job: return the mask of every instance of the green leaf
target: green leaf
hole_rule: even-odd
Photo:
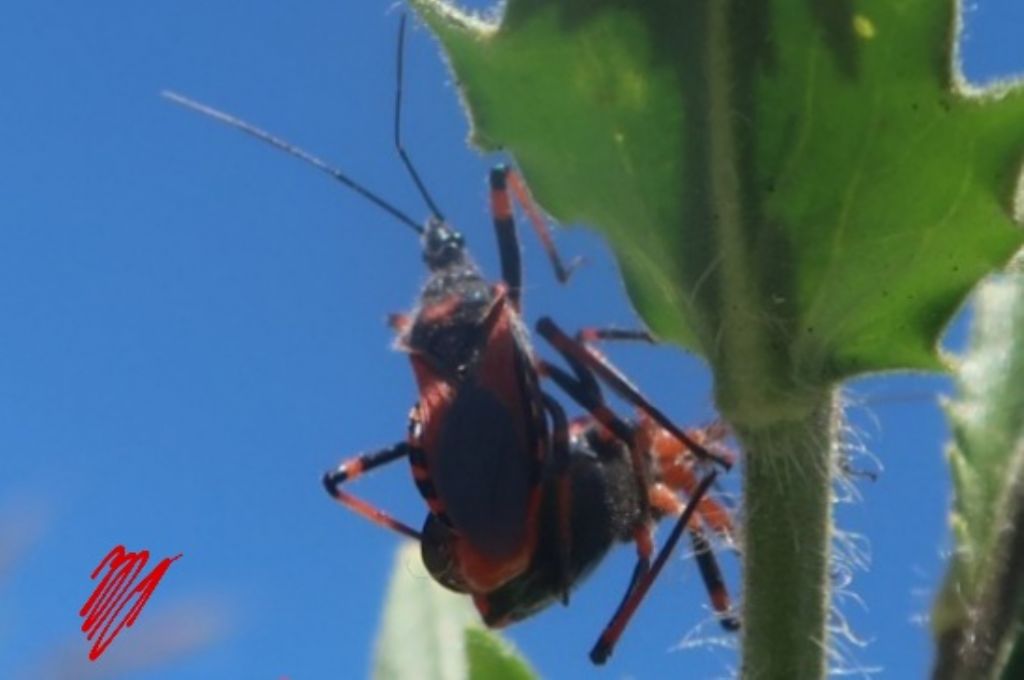
[[[479,617],[469,598],[446,590],[436,583],[422,565],[418,543],[408,543],[397,551],[384,613],[377,640],[373,676],[375,680],[530,680],[537,676],[512,647],[498,635],[482,628]]]
[[[795,2],[696,0],[569,1],[511,0],[499,29],[472,19],[435,0],[413,0],[444,45],[472,119],[474,140],[480,147],[510,149],[542,205],[563,222],[583,222],[607,234],[619,259],[631,298],[654,331],[708,357],[716,374],[720,406],[752,420],[783,418],[804,385],[821,385],[864,371],[894,368],[939,368],[934,349],[937,335],[972,285],[985,273],[1006,262],[1023,240],[1010,215],[1024,144],[1024,90],[1003,88],[1002,96],[967,96],[953,65],[954,3],[950,0]]]
[[[970,352],[958,363],[958,398],[946,407],[954,435],[948,452],[956,495],[952,521],[956,546],[946,583],[933,612],[933,627],[940,644],[940,659],[935,676],[945,678],[998,678],[1005,663],[1020,664],[1022,629],[1020,623],[1024,618],[1024,269],[986,283],[978,291]]]
[[[404,546],[397,552],[385,608],[376,646],[373,677],[377,680],[466,680],[468,668],[464,631],[471,625],[478,625],[478,617],[468,598],[445,590],[435,582],[422,565],[418,544],[411,543]]]
[[[465,642],[469,664],[469,677],[474,680],[533,680],[537,676],[521,656],[506,642],[496,635],[482,628],[467,628],[465,632]]]
[[[1024,89],[1016,82],[982,94],[968,90],[954,61],[958,5],[952,0],[848,0],[773,2],[766,0],[509,0],[500,26],[466,15],[440,0],[410,0],[443,44],[471,118],[477,146],[511,151],[540,203],[561,222],[584,222],[605,234],[617,256],[632,302],[654,332],[707,357],[715,378],[716,403],[744,446],[747,462],[744,505],[752,509],[745,534],[744,669],[766,677],[819,677],[825,672],[830,492],[837,420],[833,390],[838,381],[858,373],[899,368],[938,369],[937,336],[969,290],[986,273],[1003,265],[1021,245],[1024,208],[1020,158],[1024,147]]]

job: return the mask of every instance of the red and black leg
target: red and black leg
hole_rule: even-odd
[[[638,563],[625,596],[590,653],[591,660],[596,664],[603,664],[611,654],[619,638],[651,586],[660,573],[679,540],[684,530],[688,527],[701,499],[711,486],[717,474],[713,469],[701,481],[655,559],[648,569],[641,569],[642,565]]]
[[[541,361],[539,367],[541,373],[551,379],[584,408],[616,438],[625,444],[629,449],[637,486],[637,495],[640,511],[633,533],[637,552],[637,561],[623,599],[608,628],[614,627],[611,634],[607,628],[598,644],[606,650],[596,657],[590,657],[597,663],[604,662],[633,612],[625,609],[638,585],[644,582],[650,572],[653,545],[646,465],[635,428],[626,423],[605,404],[599,385],[586,367],[571,359],[567,359],[575,375],[570,374],[557,366]],[[633,609],[639,604],[638,600],[630,605]]]
[[[688,464],[678,461],[659,459],[657,465],[659,476],[667,487],[684,493],[687,497],[691,495],[699,480],[697,471],[692,464]],[[715,499],[707,495],[703,500],[698,510],[700,521],[715,533],[731,541],[733,537],[734,530],[731,510]]]
[[[577,365],[591,372],[620,396],[631,403],[682,442],[700,459],[713,461],[726,469],[731,468],[733,461],[722,454],[710,451],[687,434],[658,409],[609,362],[600,353],[584,344],[569,337],[549,317],[543,317],[537,324],[537,331],[543,337],[574,367],[574,371],[578,373]]]
[[[719,564],[712,547],[702,530],[691,528],[690,534],[694,552],[694,557],[697,563],[699,571],[713,609],[722,628],[730,632],[737,632],[740,628],[740,620],[732,613],[731,600]]]
[[[556,497],[557,514],[559,522],[558,531],[558,559],[559,581],[562,603],[567,606],[569,599],[569,593],[572,579],[571,570],[572,533],[571,520],[571,479],[569,473],[570,450],[569,427],[565,413],[560,404],[548,394],[541,393],[545,408],[552,420],[551,449],[550,454],[545,460],[545,476],[553,481]]]
[[[508,288],[508,295],[516,310],[520,308],[522,276],[521,254],[513,216],[511,196],[515,197],[527,214],[551,262],[558,280],[563,283],[568,280],[577,263],[576,260],[567,267],[563,264],[554,245],[550,231],[517,172],[504,165],[497,165],[490,172],[491,211],[497,236],[503,279]]]
[[[698,500],[688,528],[690,533],[694,557],[711,605],[721,625],[725,630],[733,632],[739,629],[739,620],[732,614],[730,597],[717,559],[713,549],[705,534],[703,525],[706,520],[703,515],[706,504],[710,499],[705,493]],[[650,491],[651,505],[667,515],[678,516],[685,512],[686,506],[666,483],[653,484]],[[687,488],[687,496],[693,501],[701,482],[695,482],[693,486]]]
[[[649,559],[651,548],[647,521],[637,528],[640,533],[647,528],[647,538],[637,534],[638,560],[623,600],[592,653],[594,663],[601,663],[608,655],[680,537],[682,530],[689,527],[698,568],[712,604],[724,628],[735,631],[739,624],[729,612],[729,599],[717,560],[700,528],[700,509],[716,476],[713,471],[685,486],[689,501],[683,508],[681,501],[666,487],[659,485],[650,486],[643,471],[645,451],[640,450],[641,439],[649,445],[654,443],[639,435],[641,431],[623,422],[604,402],[597,377],[638,407],[645,418],[663,428],[698,456],[703,450],[709,460],[716,457],[702,445],[685,433],[654,407],[597,351],[584,345],[585,340],[613,339],[654,341],[645,331],[588,329],[580,332],[574,342],[549,319],[545,318],[538,323],[538,332],[556,348],[572,369],[573,375],[546,362],[540,362],[541,372],[550,378],[616,436],[630,446],[634,467],[638,468],[638,483],[641,487],[642,498],[647,504],[642,516],[648,517],[651,495],[660,486],[664,497],[657,505],[661,511],[679,515],[680,519],[652,565]]]
[[[638,447],[640,441],[634,428],[624,422],[604,403],[599,386],[586,367],[571,357],[566,357],[576,376],[545,362],[540,362],[541,372],[555,382],[618,438],[630,447],[633,466],[637,473],[642,509],[634,537],[638,555],[632,576],[622,601],[591,654],[594,663],[603,663],[606,659],[676,544],[683,529],[690,526],[699,571],[709,595],[710,600],[724,627],[731,631],[739,627],[736,621],[729,613],[729,599],[718,563],[710,546],[699,530],[695,515],[715,477],[713,470],[689,490],[689,502],[679,513],[678,500],[666,487],[665,491],[675,503],[669,508],[659,504],[660,509],[680,515],[680,519],[652,565],[650,558],[654,548],[650,532],[649,482],[645,470],[644,452]]]
[[[550,261],[559,282],[566,283],[582,260],[576,258],[567,265],[563,264],[555,246],[547,224],[521,176],[515,169],[506,169],[507,187],[526,213]]]
[[[609,408],[605,402],[602,391],[592,372],[571,357],[566,357],[567,362],[572,370],[571,374],[560,367],[543,360],[537,360],[538,371],[542,376],[550,379],[583,408],[596,420],[622,442],[630,446],[634,443],[635,428],[622,419]]]
[[[559,367],[542,360],[538,360],[538,370],[542,375],[551,379],[576,402],[585,409],[605,428],[616,438],[628,447],[640,506],[639,524],[646,528],[651,517],[647,491],[649,483],[644,453],[636,444],[636,429],[620,418],[604,401],[601,390],[592,373],[576,361],[567,359],[574,374],[568,373]],[[637,540],[638,551],[642,558],[645,551],[642,545],[644,538],[638,535]]]
[[[392,447],[356,456],[345,461],[334,470],[324,474],[323,479],[324,487],[331,496],[342,505],[374,523],[419,541],[421,537],[420,532],[392,517],[387,513],[341,489],[342,484],[349,482],[363,474],[381,466],[409,456],[413,448],[407,442],[402,442]]]
[[[648,499],[648,487],[650,483],[647,472],[646,453],[637,444],[637,429],[620,418],[605,402],[602,391],[593,371],[574,354],[566,352],[553,342],[572,370],[572,374],[544,360],[537,361],[541,374],[551,379],[576,402],[585,409],[603,426],[629,448],[640,507],[640,522],[646,530],[646,538],[638,535],[637,543],[640,559],[644,558],[643,542],[650,542],[648,525],[651,517]],[[544,318],[538,324],[538,329],[550,343],[552,329],[558,334],[564,335],[550,319]],[[574,342],[566,337],[569,343]]]
[[[657,344],[657,340],[649,331],[632,329],[604,328],[588,327],[578,331],[576,335],[576,340],[581,343],[589,343],[606,340],[621,341],[634,341],[645,342],[651,344]]]

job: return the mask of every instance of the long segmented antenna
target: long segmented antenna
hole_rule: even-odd
[[[419,234],[424,234],[424,227],[406,214],[376,194],[352,179],[349,176],[308,152],[245,121],[174,92],[164,90],[160,95],[179,105],[207,116],[235,128],[308,163],[351,189],[390,214]]]
[[[418,190],[435,218],[443,223],[444,218],[415,169],[401,141],[401,116],[404,70],[404,52],[406,16],[403,12],[400,22],[397,52],[396,94],[395,99],[394,132],[395,147]]]

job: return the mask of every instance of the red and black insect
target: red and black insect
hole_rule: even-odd
[[[547,561],[557,566],[551,592],[566,602],[572,581],[573,549],[571,456],[569,427],[562,406],[539,386],[542,373],[565,388],[572,377],[535,359],[521,315],[521,260],[512,211],[512,197],[521,204],[542,241],[560,281],[566,281],[573,268],[562,265],[548,231],[517,172],[501,165],[490,172],[492,216],[498,240],[503,279],[490,284],[469,256],[462,235],[449,226],[420,179],[403,146],[400,136],[404,19],[399,33],[394,136],[396,149],[431,213],[424,226],[361,184],[312,155],[241,120],[169,92],[169,99],[226,123],[306,161],[379,206],[420,235],[429,275],[413,313],[391,317],[399,336],[398,345],[410,355],[419,393],[405,440],[389,448],[352,458],[324,477],[325,488],[340,503],[380,525],[420,540],[422,533],[340,488],[342,484],[375,467],[408,457],[416,485],[430,509],[425,526],[431,536],[443,528],[444,542],[434,544],[445,556],[445,570],[434,574],[446,586],[471,594],[486,617],[487,597],[534,568],[542,532],[553,531],[558,540],[546,540]],[[639,511],[645,522],[651,515],[643,454],[630,446],[631,464]],[[648,404],[650,416],[702,459],[728,463],[687,436]],[[569,394],[588,409],[589,383],[580,378],[581,388]],[[592,370],[616,390],[628,387],[595,365]],[[626,443],[633,431],[621,423],[613,434]],[[604,426],[615,423],[592,409],[595,419]],[[559,512],[544,512],[545,507],[560,508]]]
[[[392,324],[399,333],[398,346],[409,354],[419,391],[406,440],[382,452],[353,459],[325,477],[325,486],[339,502],[378,523],[415,538],[419,533],[339,488],[340,484],[373,467],[407,456],[413,477],[431,512],[453,530],[452,549],[461,583],[474,592],[490,592],[529,567],[535,548],[543,477],[563,474],[569,457],[564,415],[558,403],[542,391],[525,327],[520,318],[522,278],[520,254],[512,210],[513,197],[524,207],[548,254],[560,281],[568,280],[572,267],[561,263],[543,220],[515,170],[501,165],[490,172],[492,214],[499,246],[502,276],[498,284],[487,281],[465,248],[463,236],[449,225],[426,189],[401,142],[402,82],[405,20],[403,16],[398,44],[394,137],[397,152],[432,214],[422,225],[366,187],[312,155],[243,121],[175,94],[166,94],[174,101],[233,126],[306,161],[379,206],[420,235],[428,276],[415,310],[407,315],[392,315]]]
[[[730,461],[733,456],[719,447],[726,433],[722,424],[685,432],[679,439],[677,426],[658,422],[667,420],[587,341],[597,339],[651,339],[645,332],[583,331],[573,341],[549,319],[540,320],[538,332],[556,347],[572,368],[571,374],[543,361],[542,369],[591,414],[570,423],[570,459],[568,469],[568,505],[559,505],[557,493],[546,493],[540,516],[538,547],[529,569],[500,588],[487,594],[474,594],[475,603],[487,626],[499,627],[527,618],[563,597],[563,571],[561,564],[566,524],[570,543],[569,578],[573,587],[579,585],[616,542],[635,542],[639,558],[622,601],[591,653],[591,659],[599,664],[604,662],[685,530],[690,533],[694,555],[712,606],[725,630],[736,631],[740,625],[732,614],[727,589],[707,535],[709,531],[732,542],[733,525],[729,511],[707,493],[716,476],[686,442],[694,442],[705,450],[716,449],[720,459]],[[436,580],[457,591],[467,592],[449,577],[454,564],[449,549],[450,531],[443,523],[428,519],[421,542],[424,563]],[[605,402],[597,378],[637,406],[637,420],[628,423],[617,416]],[[653,556],[653,522],[665,517],[679,517],[661,550]],[[638,471],[644,486],[636,486]]]

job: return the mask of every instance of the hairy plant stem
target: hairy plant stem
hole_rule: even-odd
[[[804,417],[755,429],[737,429],[745,451],[744,489],[745,505],[743,548],[745,567],[743,626],[744,630],[742,677],[799,680],[823,678],[826,673],[827,644],[826,627],[830,598],[829,559],[831,535],[832,477],[839,407],[836,394],[829,388]]]
[[[1021,634],[1013,629],[1024,608],[1024,440],[1018,444],[1007,468],[1003,473],[1006,485],[993,517],[995,536],[988,554],[981,558],[985,560],[984,567],[977,570],[983,575],[974,598],[968,605],[968,619],[963,627],[950,632],[940,639],[938,658],[933,674],[934,680],[966,680],[1013,677],[1002,673]]]

